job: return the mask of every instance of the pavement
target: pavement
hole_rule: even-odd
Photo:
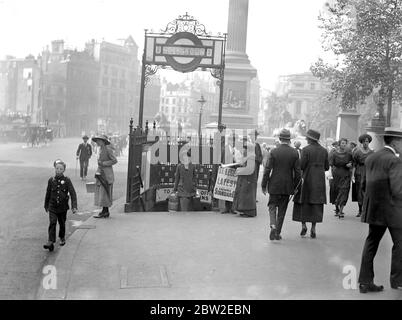
[[[85,222],[88,218],[93,215],[92,211],[98,208],[94,206],[93,194],[87,193],[85,183],[79,179],[79,172],[75,171],[76,160],[75,156],[78,144],[82,141],[81,137],[56,139],[48,145],[42,145],[32,148],[23,143],[0,143],[0,175],[2,185],[0,195],[0,300],[28,300],[36,299],[37,290],[42,280],[43,265],[50,263],[49,258],[54,259],[57,255],[51,254],[41,246],[47,241],[47,232],[49,219],[43,208],[44,199],[48,178],[54,175],[53,161],[59,157],[67,163],[66,175],[71,178],[78,196],[78,204],[79,214],[73,214],[69,211],[67,217],[67,237],[74,233],[75,229]],[[118,158],[118,163],[114,166],[115,180],[113,193],[116,199],[126,195],[127,159],[126,155]],[[94,181],[94,173],[96,169],[96,157],[92,157],[87,179]]]
[[[268,236],[268,225],[267,198],[258,192],[258,215],[254,218],[242,218],[236,215],[216,212],[149,212],[123,213],[124,198],[115,202],[109,219],[88,218],[71,236],[64,247],[57,246],[47,261],[56,272],[57,286],[46,286],[48,279],[45,274],[37,293],[37,299],[51,300],[55,299],[80,300],[84,299],[153,300],[212,300],[229,299],[254,300],[265,299],[370,300],[377,299],[394,300],[402,298],[401,290],[390,289],[389,276],[392,242],[387,231],[380,245],[375,262],[376,283],[384,285],[385,289],[382,293],[360,294],[356,288],[362,248],[368,231],[368,226],[355,217],[357,203],[349,203],[345,208],[346,217],[342,220],[334,217],[332,206],[325,206],[324,222],[317,225],[317,239],[299,237],[301,225],[291,220],[292,205],[289,206],[280,241],[269,241]]]

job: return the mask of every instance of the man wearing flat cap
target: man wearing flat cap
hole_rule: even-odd
[[[385,128],[383,136],[385,145],[383,148],[368,156],[365,161],[365,174],[363,177],[363,188],[365,191],[363,202],[361,221],[369,224],[369,232],[365,242],[362,257],[359,278],[359,289],[361,293],[374,292],[378,292],[383,290],[384,286],[374,284],[374,259],[381,240],[386,230],[389,230],[393,242],[391,263],[390,282],[391,288],[396,289],[402,289],[402,160],[399,156],[402,152],[402,130],[398,128]]]
[[[82,180],[86,180],[88,168],[89,160],[91,158],[92,154],[92,148],[90,144],[88,143],[88,139],[89,139],[87,135],[84,135],[82,139],[83,139],[83,143],[79,144],[76,154],[77,158],[80,162],[80,177]]]
[[[296,150],[290,146],[291,135],[289,130],[285,129],[282,129],[279,136],[280,145],[272,150],[270,155],[270,159],[266,168],[265,167],[262,183],[262,190],[265,195],[268,189],[269,196],[269,200],[268,204],[270,220],[270,229],[269,240],[281,240],[281,233],[282,227],[289,201],[289,197],[294,194],[294,191],[301,178],[301,173],[299,160],[299,156]]]

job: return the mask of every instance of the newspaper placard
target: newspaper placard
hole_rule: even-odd
[[[212,200],[210,195],[208,191],[208,190],[201,189],[197,189],[197,190],[200,195],[200,201],[203,202],[207,203],[211,203],[211,199]]]
[[[218,171],[217,177],[214,189],[214,198],[228,201],[232,202],[233,200],[237,182],[237,177],[235,174],[236,169],[228,167],[220,167]]]
[[[164,201],[168,199],[169,195],[173,193],[173,188],[161,188],[156,190],[156,202],[159,202]]]

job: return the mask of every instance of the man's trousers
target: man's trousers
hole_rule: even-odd
[[[289,195],[282,195],[270,194],[269,197],[269,201],[268,205],[270,218],[270,224],[271,226],[275,225],[278,234],[280,234],[285,216],[289,200]]]
[[[56,226],[58,221],[59,223],[59,238],[64,240],[65,236],[65,226],[67,214],[67,212],[58,213],[54,213],[49,211],[49,221],[48,236],[48,240],[53,243],[56,242]]]
[[[391,269],[390,280],[391,284],[402,285],[402,229],[390,227],[369,224],[369,233],[366,239],[363,251],[359,277],[359,283],[366,284],[373,282],[374,278],[374,259],[378,249],[379,244],[387,228],[388,228],[393,242],[391,264]]]

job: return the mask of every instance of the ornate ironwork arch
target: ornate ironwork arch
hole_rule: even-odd
[[[189,32],[194,34],[198,36],[211,36],[211,33],[207,33],[205,26],[193,17],[186,12],[185,15],[179,15],[179,17],[172,21],[167,24],[166,28],[160,31],[164,33],[172,34],[180,32]]]

